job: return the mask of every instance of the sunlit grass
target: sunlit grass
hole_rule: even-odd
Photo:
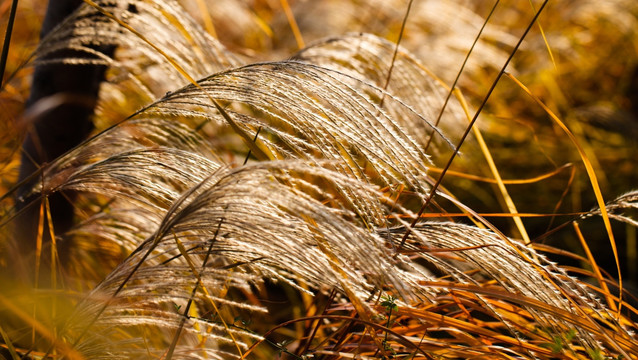
[[[383,359],[529,358],[552,359],[636,359],[635,263],[636,183],[635,105],[631,94],[638,49],[630,46],[638,30],[638,7],[625,0],[574,3],[529,1],[475,3],[384,1],[375,2],[323,1],[186,2],[156,1],[86,2],[70,21],[43,40],[33,56],[42,8],[21,0],[0,97],[7,122],[3,122],[0,287],[0,355],[16,359],[25,354],[34,358]],[[92,52],[95,43],[118,46],[114,57],[98,53],[92,63],[110,66],[95,114],[96,130],[91,138],[41,168],[30,191],[38,196],[39,221],[31,252],[15,245],[14,205],[20,140],[41,108],[19,115],[28,93],[30,69],[63,48]],[[58,233],[48,195],[74,193],[75,225],[67,234]],[[4,22],[12,1],[4,0],[0,7]],[[537,10],[544,9],[537,23],[531,20]]]

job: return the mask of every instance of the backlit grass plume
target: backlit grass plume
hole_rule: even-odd
[[[545,359],[637,359],[635,308],[620,298],[612,278],[603,276],[593,257],[580,257],[582,269],[562,267],[547,257],[559,251],[545,244],[525,244],[464,203],[462,193],[484,185],[437,186],[439,168],[455,150],[474,110],[459,91],[454,92],[408,50],[373,34],[349,34],[315,41],[286,60],[253,62],[225,48],[221,30],[214,39],[209,14],[202,13],[207,31],[174,1],[86,1],[73,15],[43,39],[35,53],[37,63],[99,64],[109,66],[95,115],[98,132],[63,155],[43,165],[21,196],[42,204],[40,229],[53,222],[47,198],[53,194],[75,194],[75,225],[66,233],[53,233],[53,242],[43,244],[40,230],[33,253],[21,261],[35,278],[49,276],[44,289],[3,276],[0,305],[2,348],[10,357],[96,359],[160,358],[165,359],[458,359],[462,358]],[[607,203],[608,217],[636,227],[636,220],[621,212],[637,208],[635,190]],[[490,154],[479,132],[461,154],[470,162]],[[596,210],[569,214],[568,222],[582,239],[578,224],[604,212]],[[468,28],[479,29],[481,17],[471,8],[456,4]],[[489,26],[487,35],[513,47],[519,37]],[[267,32],[268,4],[262,1],[253,15],[258,28]],[[7,206],[1,222],[6,230],[20,211]],[[480,53],[510,54],[485,43]],[[457,171],[454,175],[469,182],[486,180]],[[14,272],[10,259],[5,255],[2,266]],[[5,234],[2,247],[9,248],[13,239]],[[496,54],[483,65],[501,62]],[[417,18],[425,17],[422,6],[415,11]],[[446,4],[441,16],[453,17]],[[505,187],[499,175],[490,181]],[[413,222],[426,204],[423,219]],[[570,163],[542,179],[554,177]],[[116,48],[113,56],[99,49]]]

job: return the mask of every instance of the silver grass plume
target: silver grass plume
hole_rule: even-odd
[[[433,70],[435,74],[450,84],[455,76],[475,37],[485,20],[477,11],[478,3],[462,1],[444,1],[429,0],[417,2],[407,30],[423,35],[406,39],[405,46],[411,48],[418,49],[415,54]],[[499,69],[507,57],[510,50],[519,39],[503,26],[499,26],[495,21],[490,21],[485,28],[479,41],[473,50],[461,80],[462,84],[480,86],[475,78],[485,69]],[[514,64],[507,70],[515,74],[517,70]],[[526,48],[524,44],[522,51]]]
[[[147,71],[153,66],[159,67],[166,74],[170,74],[168,79],[152,79],[156,82],[161,80],[179,82],[181,76],[150,43],[162,50],[166,55],[177,62],[192,76],[198,77],[236,65],[238,61],[236,56],[227,51],[218,41],[209,35],[174,1],[126,1],[97,1],[97,8],[85,3],[70,17],[42,41],[35,54],[43,61],[62,61],[76,63],[81,60],[72,58],[56,58],[55,53],[62,49],[85,52],[96,56],[95,62],[117,68],[120,67],[140,73],[142,68]],[[118,62],[104,58],[88,47],[88,45],[115,45],[120,49]],[[143,34],[143,38],[134,35],[114,20],[103,15],[101,11],[108,13],[126,24],[139,33]]]
[[[370,34],[348,34],[348,35],[320,40],[297,53],[293,58],[345,73],[372,83],[378,87],[387,89],[389,93],[401,99],[430,122],[435,123],[446,134],[454,134],[462,132],[468,121],[459,101],[452,96],[439,120],[439,109],[443,108],[448,90],[438,78],[404,48],[399,47],[394,64],[392,60],[396,44]],[[413,121],[413,117],[404,117],[396,101],[387,101],[382,94],[378,101],[393,118],[397,119],[410,135],[423,147],[433,138],[437,146],[430,147],[429,152],[438,152],[446,148],[447,139],[443,138],[432,129],[431,125],[424,121]]]
[[[478,9],[481,5],[485,6],[485,2],[475,2],[460,0],[447,1],[429,0],[414,1],[406,27],[402,45],[412,50],[420,61],[427,65],[438,77],[451,84],[465,56],[484,21],[484,9]],[[334,33],[327,32],[326,29],[339,28],[341,33],[354,32],[374,33],[385,39],[396,40],[396,28],[387,26],[389,24],[400,24],[404,16],[408,0],[372,0],[364,2],[347,2],[335,0],[319,1],[299,2],[292,5],[297,20],[303,33],[314,39],[334,37]],[[491,21],[484,30],[483,35],[475,48],[461,80],[463,85],[481,86],[475,78],[485,69],[498,69],[507,57],[509,49],[515,45],[518,39],[504,26],[499,26],[495,21]],[[283,18],[278,24],[282,29],[289,26]],[[290,36],[286,39],[289,46],[295,40]],[[508,71],[517,72],[513,65]],[[627,0],[613,0],[620,3]]]
[[[231,60],[219,60],[216,66],[207,63],[228,56],[225,51],[200,52],[202,48],[222,49],[171,2],[105,3],[103,7],[151,36],[149,24],[164,26],[152,41],[188,72],[204,79],[175,91],[180,74],[142,40],[105,18],[92,30],[82,25],[79,32],[61,26],[46,42],[86,52],[85,44],[108,39],[124,49],[119,63],[96,55],[96,61],[133,71],[144,68],[150,79],[130,77],[151,95],[159,96],[168,84],[173,91],[129,119],[95,136],[46,167],[33,192],[49,193],[75,189],[111,199],[107,211],[98,211],[70,232],[88,241],[98,237],[125,248],[129,256],[83,299],[60,335],[88,358],[125,358],[161,356],[172,346],[175,358],[235,358],[261,336],[233,323],[232,315],[239,311],[262,312],[266,309],[244,302],[241,295],[266,280],[283,282],[301,292],[316,293],[326,287],[338,289],[342,302],[362,303],[364,312],[377,312],[369,298],[376,293],[397,294],[403,311],[415,311],[462,286],[476,286],[483,278],[495,281],[501,291],[477,295],[487,311],[499,319],[499,311],[490,300],[517,301],[512,293],[539,301],[516,304],[530,313],[540,326],[557,330],[575,328],[581,334],[577,340],[586,348],[615,347],[614,340],[591,337],[592,320],[573,321],[581,315],[570,301],[604,315],[605,307],[580,284],[532,250],[502,236],[470,226],[450,223],[423,223],[414,228],[403,249],[397,248],[408,224],[399,219],[399,226],[388,227],[388,219],[414,216],[410,211],[388,206],[380,188],[401,182],[422,199],[429,190],[426,173],[428,158],[421,147],[419,132],[438,131],[421,111],[428,107],[422,98],[413,106],[407,93],[401,91],[417,68],[407,57],[398,59],[398,75],[386,92],[379,83],[381,71],[361,70],[388,57],[389,44],[370,36],[357,38],[369,57],[355,66],[329,66],[325,59],[263,63],[239,67]],[[228,115],[238,131],[255,137],[255,162],[239,167],[222,162],[223,149],[212,147],[188,125],[230,127]],[[174,15],[191,36],[186,41],[179,31],[172,33],[165,14]],[[86,6],[74,16],[95,20],[96,10]],[[432,266],[455,281],[444,284],[426,267]],[[130,49],[141,50],[143,62],[125,58]],[[440,98],[440,90],[420,88],[424,97]],[[508,327],[509,336],[524,341],[515,327]],[[463,272],[467,268],[479,270],[475,278]],[[212,104],[211,98],[225,106],[222,113]],[[156,85],[151,67],[163,76]],[[614,326],[625,339],[630,337],[621,326]],[[457,255],[451,261],[441,251]],[[144,332],[154,328],[151,340]]]
[[[139,134],[129,129],[146,121],[137,121],[111,129],[84,145],[88,149],[109,149],[100,140],[113,133],[128,146],[120,146],[124,151],[100,161],[77,167],[61,186],[51,190],[80,189],[120,198],[123,194],[132,199],[135,209],[144,209],[165,215],[147,224],[147,239],[93,291],[79,307],[67,330],[69,341],[79,340],[77,350],[90,357],[130,358],[145,352],[162,354],[184,316],[171,307],[178,303],[183,308],[193,290],[195,304],[201,306],[213,302],[229,309],[263,310],[215,293],[218,289],[250,290],[250,284],[269,278],[286,282],[295,288],[300,281],[315,290],[327,285],[365,300],[376,289],[400,294],[406,306],[433,301],[435,294],[446,289],[420,285],[434,282],[436,278],[407,256],[394,259],[392,254],[405,228],[366,230],[360,217],[341,206],[326,206],[324,200],[339,198],[316,185],[307,178],[321,178],[335,189],[347,188],[349,193],[373,202],[382,196],[373,187],[319,166],[331,164],[317,161],[311,166],[304,163],[279,160],[230,169],[198,155],[197,147],[179,151],[188,141],[173,141],[171,146],[140,150],[137,141],[124,139]],[[604,311],[604,307],[594,299],[575,281],[541,259],[535,260],[533,251],[490,233],[470,226],[447,223],[419,224],[405,247],[453,277],[457,285],[477,283],[457,269],[459,264],[428,253],[433,249],[448,250],[501,284],[508,291],[539,299],[545,304],[572,312],[563,297],[537,270],[541,267],[559,288],[578,293],[595,311]],[[219,320],[197,317],[203,308],[188,318],[180,346],[175,354],[219,358],[233,357],[230,343],[245,349],[248,341],[260,338],[245,329],[223,327]],[[176,192],[145,192],[144,187],[161,186],[161,178],[175,177],[173,184],[183,184],[181,196]],[[541,324],[579,327],[532,307],[527,308]],[[139,334],[142,328],[157,328],[156,338],[141,351]],[[159,138],[166,142],[185,137],[191,130],[179,125],[174,132],[184,135]],[[596,345],[583,330],[582,338],[591,348]],[[199,278],[205,292],[196,292]],[[212,343],[202,347],[202,336]],[[396,245],[388,247],[388,234]],[[156,120],[151,124],[171,127]],[[107,223],[99,231],[109,232]],[[459,251],[455,249],[477,247],[481,248]],[[496,313],[485,301],[485,308]],[[57,166],[65,168],[63,158]],[[202,269],[197,276],[192,269]],[[202,263],[210,254],[210,262]]]
[[[84,322],[69,321],[76,327],[89,326],[102,338],[108,328],[124,332],[126,327],[153,326],[169,329],[174,328],[181,318],[177,313],[167,313],[171,303],[184,303],[184,297],[194,285],[195,277],[176,244],[179,238],[198,268],[202,268],[202,285],[209,291],[197,294],[199,303],[210,301],[232,308],[247,308],[253,311],[264,311],[217,295],[219,289],[237,287],[249,290],[249,285],[265,277],[283,281],[303,291],[296,283],[300,281],[315,289],[325,286],[345,289],[364,298],[374,289],[389,286],[409,292],[416,290],[405,285],[402,272],[392,271],[392,256],[386,250],[385,241],[376,234],[346,219],[356,216],[346,210],[326,207],[318,199],[329,197],[324,191],[289,173],[311,175],[350,188],[350,192],[365,197],[376,195],[371,188],[332,171],[291,161],[262,162],[233,170],[226,168],[213,173],[210,177],[187,192],[173,204],[157,230],[123,263],[110,274],[78,308],[78,319],[91,320],[87,326]],[[127,339],[111,344],[87,335],[79,348],[87,347],[87,351],[115,356],[114,350],[129,353],[126,346]],[[190,318],[189,329],[198,322],[201,327],[212,327],[206,334],[217,341],[232,342],[224,328],[203,319]],[[233,336],[252,338],[256,336],[233,328]],[[211,262],[204,268],[201,260],[207,251],[211,253]],[[247,347],[242,341],[236,340],[241,348]],[[128,279],[126,287],[122,288],[124,279]],[[104,306],[99,299],[108,299]],[[139,313],[148,315],[137,319]]]
[[[197,78],[240,64],[240,58],[229,51],[218,41],[206,33],[175,1],[117,1],[96,1],[99,9],[85,3],[71,16],[42,40],[34,55],[38,58],[37,63],[63,62],[80,65],[87,62],[109,66],[108,79],[103,84],[101,103],[110,111],[117,111],[111,108],[122,107],[130,112],[138,109],[129,109],[131,97],[138,100],[134,103],[147,103],[175,88],[175,84],[184,84],[183,75],[174,65],[166,61],[166,57],[173,59],[186,73]],[[117,52],[113,58],[90,46],[117,47]],[[144,37],[137,36],[117,22],[103,15],[101,10],[127,24]],[[84,55],[76,57],[69,54],[68,49]]]
[[[197,304],[215,303],[228,309],[265,310],[248,306],[231,298],[217,295],[216,291],[227,293],[230,288],[249,290],[251,284],[269,278],[285,282],[296,288],[299,281],[315,289],[327,286],[364,299],[377,290],[397,292],[406,306],[432,301],[435,293],[446,290],[421,284],[435,283],[435,278],[407,256],[393,257],[393,247],[386,246],[389,233],[396,246],[405,228],[371,231],[350,220],[356,215],[344,209],[326,207],[321,201],[330,195],[290,173],[318,176],[351,188],[361,196],[381,196],[371,188],[332,171],[292,161],[260,162],[236,169],[221,168],[175,201],[158,227],[131,256],[107,277],[78,308],[77,317],[85,321],[70,321],[82,335],[88,326],[91,330],[78,347],[90,353],[129,356],[140,345],[127,337],[114,341],[125,331],[139,332],[139,327],[157,327],[164,330],[177,328],[181,318],[178,312],[170,311],[172,304],[184,304],[199,278],[207,291],[194,292]],[[540,300],[545,305],[572,312],[570,305],[555,286],[579,295],[592,310],[605,312],[605,308],[576,281],[542,258],[535,260],[533,251],[489,232],[469,226],[449,223],[425,223],[416,228],[406,248],[455,279],[452,287],[466,284],[475,285],[477,281],[457,270],[458,264],[438,257],[436,250],[448,250],[502,285],[504,290]],[[187,319],[189,326],[184,336],[194,347],[196,335],[208,337],[218,346],[234,343],[244,349],[248,346],[242,339],[255,339],[255,335],[243,329],[227,329],[219,322],[192,316]],[[581,341],[590,348],[598,345],[579,325],[528,305],[524,306],[545,326],[573,327],[581,331]],[[216,353],[216,347],[205,346],[197,351]],[[160,353],[166,346],[167,338],[156,350]],[[499,314],[485,302],[485,308]],[[210,259],[206,265],[201,262],[209,255]],[[193,269],[202,269],[197,275]]]
[[[264,147],[264,155],[271,159],[335,160],[333,169],[362,181],[373,182],[372,177],[381,186],[403,183],[422,194],[427,194],[427,183],[424,179],[428,159],[414,139],[404,130],[404,126],[387,113],[371,98],[385,96],[405,122],[420,123],[441,134],[428,120],[397,98],[374,86],[346,74],[314,65],[295,61],[253,64],[215,74],[200,81],[197,87],[190,85],[171,93],[142,112],[162,117],[185,118],[196,123],[211,121],[219,124],[226,121],[214,108],[210,101],[210,97],[228,104],[227,113],[252,138],[259,128],[264,134],[258,136],[256,144]],[[383,217],[375,203],[363,203],[364,199],[344,194],[361,215],[365,215],[367,223],[378,224]]]
[[[622,195],[611,201],[606,204],[606,208],[609,218],[626,223],[634,227],[638,227],[638,221],[632,217],[624,214],[620,211],[635,211],[638,207],[638,190],[633,190]],[[596,215],[601,215],[601,210],[598,208],[592,210],[587,214],[582,217],[588,217]]]
[[[578,295],[574,297],[581,305],[594,311],[609,314],[606,306],[590,293],[588,289],[576,279],[568,276],[566,272],[537,253],[518,242],[498,235],[484,229],[461,224],[436,222],[418,224],[415,228],[414,234],[410,234],[405,253],[416,254],[452,278],[456,284],[477,284],[477,279],[485,280],[485,276],[499,284],[507,292],[516,293],[534,299],[538,299],[544,304],[572,312],[577,316],[583,316],[576,312],[565,295],[564,291]],[[578,324],[554,317],[544,309],[527,308],[542,326],[552,327],[561,324],[567,328],[576,328],[586,346],[597,347],[597,341],[590,336],[587,330],[578,328]],[[381,235],[399,244],[408,223],[401,227],[380,230]],[[441,251],[448,249],[453,256],[454,261],[446,261],[446,257],[440,257]],[[470,269],[481,269],[479,278],[469,276],[464,272]],[[486,302],[482,302],[486,309],[498,316],[498,312]]]

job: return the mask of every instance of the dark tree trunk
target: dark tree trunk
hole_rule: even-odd
[[[36,66],[33,77],[30,96],[26,104],[26,113],[35,116],[30,119],[29,130],[23,144],[19,179],[24,180],[39,169],[43,164],[51,161],[77,145],[87,137],[93,128],[92,118],[100,84],[104,77],[106,66],[96,65],[75,65],[56,63]],[[25,192],[33,185],[32,181],[18,190],[16,205],[17,210],[22,210],[22,215],[18,217],[16,240],[18,244],[17,248],[22,256],[33,254],[36,242],[41,201],[39,195],[26,196]],[[56,234],[62,234],[70,228],[73,223],[73,206],[69,201],[75,194],[68,193],[63,195],[58,193],[49,197],[53,226]],[[51,0],[48,5],[40,36],[43,38],[84,2],[80,0]],[[66,50],[52,55],[56,59],[71,57],[86,57],[90,55]],[[49,233],[45,220],[43,244],[50,242]],[[113,54],[114,48],[95,48],[109,56]],[[60,256],[65,256],[65,244],[59,243]],[[53,106],[35,106],[47,102]]]

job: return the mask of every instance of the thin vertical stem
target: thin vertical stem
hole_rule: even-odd
[[[444,177],[469,133],[476,122],[479,116],[497,85],[499,81],[504,74],[507,67],[513,58],[520,46],[531,29],[548,2],[548,0],[545,0],[537,12],[521,37],[492,84],[470,123],[467,127],[452,155],[450,157],[448,162],[430,191],[430,192],[424,203],[415,218],[407,229],[398,248],[396,257],[422,214],[433,198]]]
[[[13,0],[11,7],[10,14],[5,35],[2,52],[0,60],[0,86],[1,88],[4,84],[2,80],[6,66],[12,32],[13,27],[18,3],[18,0]]]
[[[414,0],[410,0],[400,28],[399,36],[396,43],[391,62],[383,89],[387,91],[391,78],[399,48],[405,30],[405,26]],[[382,95],[381,100],[378,107],[382,107],[385,99],[385,91]]]
[[[460,68],[452,85],[449,90],[445,100],[434,124],[434,128],[438,126],[449,101],[465,68],[470,56],[472,53],[486,26],[494,12],[496,8],[500,2],[500,0],[497,0],[494,4],[490,12],[486,18],[482,26],[474,40]],[[427,148],[428,149],[434,134],[434,130],[429,137],[427,142],[424,148],[424,152],[427,152]]]

